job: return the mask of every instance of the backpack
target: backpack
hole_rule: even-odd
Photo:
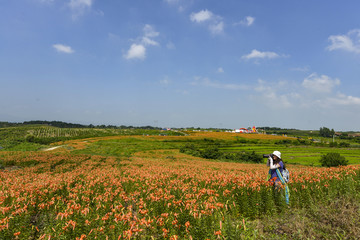
[[[289,182],[290,174],[288,169],[287,168],[283,168],[282,175],[283,178],[286,183],[288,183]]]

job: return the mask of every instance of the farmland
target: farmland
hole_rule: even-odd
[[[356,239],[360,236],[359,221],[359,208],[360,172],[359,161],[360,153],[358,147],[334,148],[324,145],[316,145],[289,137],[255,134],[238,134],[219,132],[172,132],[136,130],[125,132],[118,130],[107,131],[92,129],[82,129],[88,136],[82,138],[76,131],[52,129],[44,133],[36,127],[10,130],[16,134],[9,147],[0,151],[0,163],[4,169],[0,171],[0,239],[262,239],[277,238],[275,239],[340,238]],[[222,158],[209,159],[180,152],[185,145],[203,152],[210,147],[220,153],[253,152],[258,155],[271,152],[276,149],[281,151],[291,175],[289,186],[291,193],[288,207],[282,194],[277,194],[266,180],[267,168],[264,163],[257,164]],[[319,156],[329,152],[338,152],[349,160],[350,166],[327,168],[319,167]],[[30,134],[38,139],[52,139],[51,145],[32,141],[25,141]],[[59,147],[51,151],[42,150],[55,146]],[[9,128],[3,131],[9,134]],[[22,150],[25,145],[29,150]],[[55,141],[58,136],[61,141]]]

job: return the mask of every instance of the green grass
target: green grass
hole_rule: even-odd
[[[336,152],[343,156],[349,160],[349,164],[360,164],[360,149],[356,148],[333,148],[325,147],[303,146],[288,146],[272,144],[263,145],[259,144],[254,145],[248,144],[240,145],[222,148],[222,150],[231,152],[232,151],[254,151],[259,154],[267,154],[277,150],[281,152],[283,160],[288,163],[294,163],[306,165],[313,165],[317,166],[320,165],[319,160],[321,156],[331,152]]]
[[[36,143],[23,142],[15,141],[5,141],[4,143],[3,141],[1,146],[4,147],[1,151],[37,151],[43,148],[47,147],[47,145],[40,144]]]
[[[127,156],[131,155],[136,152],[161,149],[176,149],[179,147],[179,143],[166,141],[166,142],[158,140],[152,139],[127,138],[122,139],[103,140],[93,143],[89,145],[86,149],[78,150],[74,150],[73,153],[78,154],[91,154],[109,156]]]
[[[278,215],[265,215],[259,219],[250,222],[251,230],[248,235],[257,235],[256,239],[359,239],[360,235],[360,229],[358,225],[360,213],[360,195],[348,194],[346,196],[342,196],[331,198],[321,204],[314,204],[307,207],[299,209],[293,208],[289,209]]]

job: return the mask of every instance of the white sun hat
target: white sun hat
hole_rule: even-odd
[[[281,152],[279,151],[274,151],[273,154],[274,155],[278,157],[280,160],[281,158]]]

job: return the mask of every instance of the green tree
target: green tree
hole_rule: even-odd
[[[335,132],[334,129],[332,129],[330,130],[329,128],[325,127],[321,127],[320,130],[319,134],[321,135],[319,136],[326,137],[331,137],[333,136]]]
[[[221,157],[222,153],[220,152],[218,147],[214,146],[209,146],[202,151],[201,152],[201,156],[202,158],[211,159],[217,159]]]
[[[339,147],[344,147],[345,148],[350,147],[350,143],[346,142],[340,142],[339,145]]]
[[[322,166],[329,167],[345,166],[348,165],[348,160],[346,160],[344,156],[342,156],[338,153],[331,152],[333,153],[328,153],[325,155],[321,156],[320,162]]]

